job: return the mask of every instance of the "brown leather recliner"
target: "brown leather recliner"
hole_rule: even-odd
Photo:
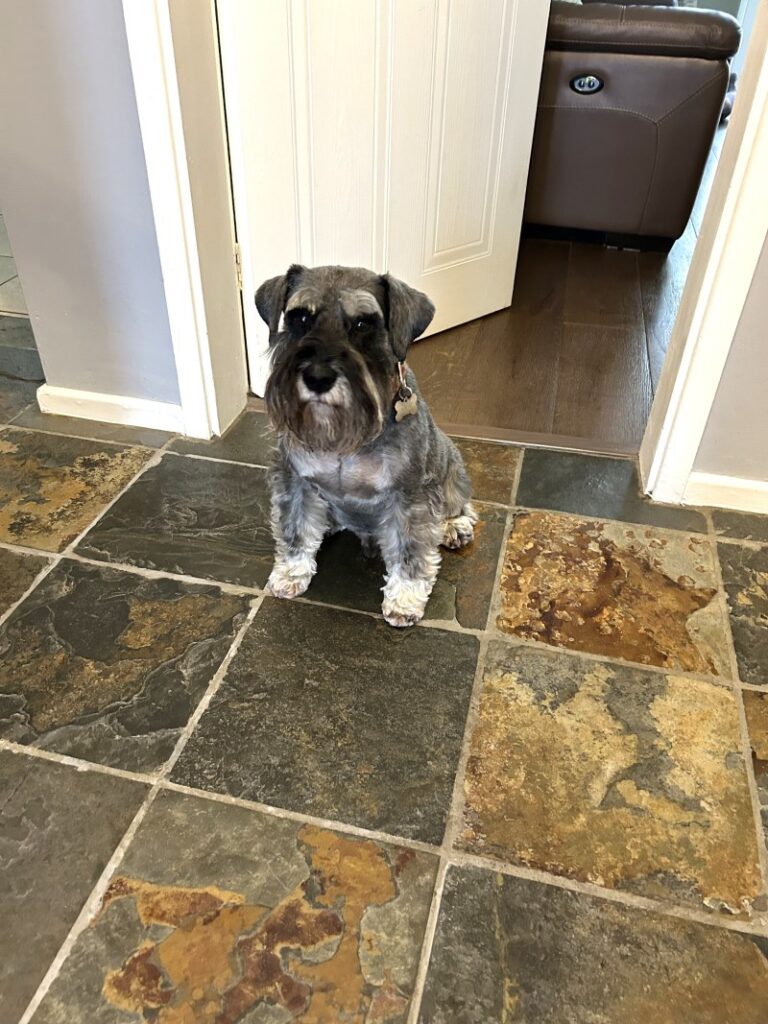
[[[741,30],[733,17],[713,11],[669,6],[656,2],[625,6],[602,2],[580,6],[554,0],[551,9],[526,199],[524,220],[531,224],[601,232],[620,237],[619,244],[633,244],[623,236],[634,236],[641,247],[668,248],[683,232],[690,215],[720,115],[729,75],[729,59],[738,49]]]

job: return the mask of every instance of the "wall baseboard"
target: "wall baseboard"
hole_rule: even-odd
[[[684,492],[684,504],[719,507],[753,513],[768,514],[768,482],[758,480],[694,471],[690,476]]]
[[[157,429],[172,432],[184,432],[184,419],[182,407],[178,405],[124,396],[83,391],[44,384],[37,389],[37,398],[40,409],[44,413],[66,416],[117,424]]]

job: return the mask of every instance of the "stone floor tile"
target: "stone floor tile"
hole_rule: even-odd
[[[6,751],[0,751],[0,951],[0,1023],[16,1024],[46,972],[145,795],[145,786],[116,777],[77,769]]]
[[[717,684],[496,642],[489,647],[478,719],[472,734],[465,783],[466,807],[458,845],[467,850],[581,880],[652,897],[747,913],[755,903],[764,904],[755,825],[740,737],[739,711],[732,689]]]
[[[295,1020],[307,1024],[405,1024],[436,872],[436,857],[177,793],[164,792],[150,808],[105,895],[101,909],[81,936],[34,1018],[35,1024],[86,1021],[90,1024],[114,1024],[118,1021],[155,1021],[159,1024],[276,1024]]]
[[[481,517],[475,528],[475,539],[470,545],[458,551],[441,550],[442,562],[439,576],[426,610],[426,619],[454,621],[467,628],[485,629],[505,527],[505,512],[492,506],[475,505]],[[344,532],[327,538],[318,556],[318,571],[306,595],[310,600],[373,612],[380,612],[385,570],[384,564],[377,552],[367,556],[355,535]]]
[[[272,461],[276,440],[276,436],[265,413],[246,411],[223,436],[207,441],[200,441],[188,438],[179,438],[171,444],[170,449],[179,453],[205,456],[228,461],[247,463],[268,467]]]
[[[17,430],[0,430],[0,540],[45,550],[60,551],[70,543],[104,508],[153,454],[145,448],[126,448],[98,442]]]
[[[768,844],[768,694],[744,689],[743,695],[749,738],[752,752],[753,768],[757,785],[761,814],[766,841]]]
[[[314,605],[266,600],[252,622],[221,684],[172,772],[177,782],[436,844],[442,840],[475,670],[478,642],[473,636],[433,629],[397,630],[374,618]]]
[[[714,529],[717,534],[724,537],[768,543],[768,515],[753,514],[721,509],[713,509],[711,513]]]
[[[273,542],[270,528],[269,501],[266,471],[246,466],[166,455],[158,465],[149,469],[80,543],[78,552],[92,557],[253,587],[264,585],[273,563]]]
[[[690,508],[667,506],[656,504],[643,495],[634,460],[611,458],[544,449],[526,449],[516,502],[521,507],[538,508],[665,528],[707,533],[707,523],[703,514]]]
[[[462,455],[472,484],[473,499],[495,503],[510,505],[512,488],[518,464],[522,454],[521,449],[508,445],[469,439],[453,438]]]
[[[100,421],[42,413],[35,403],[23,412],[13,421],[13,425],[50,433],[81,437],[154,448],[162,447],[173,435],[167,432],[148,428],[106,423]]]
[[[730,624],[740,677],[742,681],[754,684],[768,684],[768,546],[755,549],[737,545],[720,543],[717,548],[728,601]]]
[[[20,599],[32,583],[37,575],[48,563],[48,559],[2,548],[0,548],[0,614],[4,613],[11,606]]]
[[[419,1020],[423,1024],[645,1024],[764,1024],[768,1002],[768,941],[760,938],[656,914],[526,880],[468,868],[452,868],[447,877]]]
[[[506,633],[560,647],[674,669],[716,674],[729,673],[727,627],[718,594],[714,560],[708,539],[654,528],[581,520],[542,511],[517,514],[508,541],[502,573],[498,628]]]
[[[0,379],[0,424],[6,424],[12,420],[34,400],[39,383],[26,380],[10,380]]]
[[[247,599],[222,593],[215,587],[189,585],[166,579],[152,579],[111,569],[64,560],[50,572],[0,628],[0,737],[130,770],[147,771],[159,767],[169,756],[182,730],[231,644],[247,605]]]

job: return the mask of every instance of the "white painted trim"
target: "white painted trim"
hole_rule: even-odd
[[[768,231],[768,204],[765,200],[765,183],[768,179],[768,3],[759,9],[731,120],[668,351],[658,389],[640,450],[640,468],[645,490],[656,500],[676,504],[683,501],[697,454],[759,256]]]
[[[168,0],[122,0],[123,12],[154,216],[183,416],[183,432],[189,436],[207,438],[220,430],[199,263],[173,47]]]
[[[768,514],[768,482],[695,471],[690,476],[684,495],[684,504],[720,507],[761,514]]]
[[[137,426],[167,431],[175,433],[184,431],[185,418],[182,406],[132,397],[83,391],[44,384],[37,389],[37,399],[41,411],[45,413],[125,425]]]

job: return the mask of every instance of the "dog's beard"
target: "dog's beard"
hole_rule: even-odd
[[[355,353],[350,361],[351,376],[339,376],[331,389],[322,395],[315,395],[307,388],[302,379],[297,359],[276,360],[266,388],[265,400],[269,414],[276,428],[286,432],[307,450],[326,453],[351,454],[373,440],[382,430],[385,419],[385,399],[372,377],[362,358]]]

